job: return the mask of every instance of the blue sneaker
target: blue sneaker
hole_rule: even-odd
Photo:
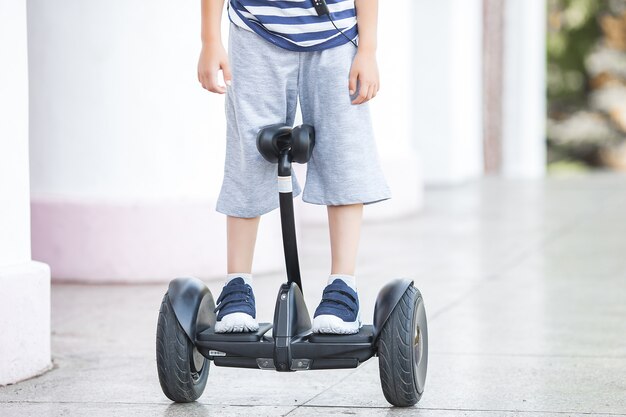
[[[246,284],[243,278],[233,278],[224,287],[216,303],[217,321],[215,325],[215,333],[243,332],[249,332],[258,330],[259,326],[255,318],[256,314],[255,302],[255,298],[250,285]]]
[[[316,333],[343,334],[353,334],[358,333],[361,327],[359,303],[357,293],[341,279],[335,279],[331,284],[327,285],[323,292],[322,299],[314,314],[313,326],[312,331]]]

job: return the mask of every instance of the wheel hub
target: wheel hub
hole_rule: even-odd
[[[194,347],[192,353],[191,358],[192,370],[194,379],[198,379],[205,363],[205,357],[199,352],[197,348]]]
[[[413,352],[414,378],[419,391],[422,392],[425,384],[427,365],[427,328],[425,310],[422,300],[420,299],[415,309],[413,321],[414,325]]]

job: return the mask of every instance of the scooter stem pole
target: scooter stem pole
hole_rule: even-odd
[[[294,215],[293,196],[291,173],[291,159],[288,150],[283,150],[279,158],[278,165],[279,198],[282,233],[285,261],[288,280],[288,284],[295,282],[303,292],[302,287],[298,257]]]

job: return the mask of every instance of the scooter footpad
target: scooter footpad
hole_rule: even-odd
[[[204,342],[258,342],[272,327],[272,323],[259,323],[259,329],[255,332],[225,333],[215,333],[213,328],[209,328],[197,334],[197,340]]]
[[[372,343],[374,332],[372,325],[363,325],[358,333],[354,334],[340,335],[342,334],[325,334],[311,333],[308,337],[308,341],[312,343]]]

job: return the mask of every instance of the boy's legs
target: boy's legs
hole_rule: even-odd
[[[327,206],[331,253],[331,274],[353,276],[355,272],[363,210],[363,204],[351,204],[353,205],[333,206]],[[242,218],[227,216],[227,268],[228,274],[244,273],[251,275],[251,271],[260,216],[253,218]]]
[[[363,208],[363,204],[351,204],[353,205],[327,206],[331,253],[331,276],[341,277],[344,281],[351,281],[352,286],[356,287],[354,278],[359,242]],[[253,218],[242,218],[227,216],[227,269],[229,276],[238,276],[250,277],[260,216]]]
[[[332,273],[322,301],[315,314],[314,330],[335,333],[355,333],[360,326],[354,271],[360,231],[362,205],[390,198],[390,193],[378,164],[367,105],[352,106],[348,94],[348,74],[354,54],[352,44],[317,52],[293,54],[283,51],[250,33],[231,26],[229,52],[234,79],[226,96],[227,130],[228,141],[224,181],[217,206],[218,211],[228,215],[228,265],[229,279],[218,300],[218,321],[216,331],[221,317],[222,331],[253,330],[238,320],[234,325],[227,323],[231,310],[241,311],[251,306],[249,317],[255,319],[254,297],[250,285],[250,272],[259,215],[275,208],[278,204],[275,168],[264,161],[255,148],[254,139],[259,127],[284,120],[292,125],[295,112],[296,95],[300,94],[304,122],[314,125],[316,130],[316,146],[307,171],[307,191],[303,198],[307,202],[329,206],[328,210],[333,262]],[[300,190],[294,175],[294,195],[298,195]],[[328,315],[332,321],[325,324],[319,317]],[[337,311],[336,306],[347,305],[349,310]]]
[[[331,271],[331,275],[341,275],[354,276],[358,249],[363,208],[363,204],[352,204],[354,205],[332,206],[327,206],[331,249],[331,260],[332,258]]]
[[[227,270],[228,274],[235,274],[240,273],[251,274],[252,264],[260,216],[252,218],[240,218],[231,216],[227,216]]]
[[[243,218],[231,216],[227,216],[227,279],[224,288],[217,301],[220,309],[226,309],[223,313],[218,315],[219,319],[215,326],[215,332],[232,332],[255,331],[259,328],[256,319],[256,310],[254,296],[252,289],[252,264],[260,216],[249,218]]]
[[[327,206],[331,251],[331,274],[353,276],[355,272],[356,260],[359,242],[363,208],[363,204],[352,204],[354,205],[332,206]],[[251,274],[251,270],[260,216],[253,218],[242,218],[227,216],[227,272],[231,274],[240,273]]]
[[[323,292],[322,299],[315,311],[313,322],[313,331],[317,333],[334,333],[345,334],[356,333],[361,328],[359,305],[356,284],[355,271],[360,235],[363,207],[362,203],[342,205],[327,205],[331,252],[331,273],[328,278],[328,283]]]

